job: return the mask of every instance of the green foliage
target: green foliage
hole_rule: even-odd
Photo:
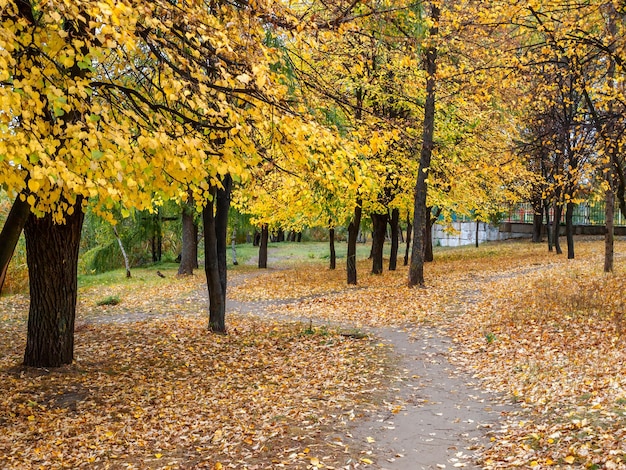
[[[110,295],[96,302],[97,307],[98,306],[112,306],[116,305],[120,303],[120,297],[116,295]]]

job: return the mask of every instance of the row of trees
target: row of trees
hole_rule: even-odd
[[[624,6],[619,2],[497,1],[488,10],[478,1],[345,0],[336,2],[263,0],[157,1],[50,1],[12,0],[0,9],[0,185],[16,199],[0,236],[0,277],[4,275],[19,233],[25,232],[31,290],[26,365],[56,366],[72,361],[78,250],[85,206],[114,224],[113,211],[127,217],[133,210],[155,211],[170,199],[202,214],[211,331],[225,332],[227,219],[231,202],[261,228],[300,231],[304,226],[348,227],[347,283],[356,283],[356,241],[362,216],[370,216],[374,229],[373,272],[382,272],[382,245],[388,223],[396,234],[400,220],[407,220],[414,230],[408,285],[423,285],[429,227],[433,214],[466,213],[486,221],[505,202],[532,198],[539,215],[549,203],[569,210],[585,188],[603,187],[608,202],[613,194],[624,201],[623,110]]]

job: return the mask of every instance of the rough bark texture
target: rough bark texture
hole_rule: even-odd
[[[67,222],[63,225],[54,224],[51,214],[46,214],[42,219],[30,214],[24,228],[26,240],[27,261],[29,270],[30,298],[26,348],[24,358],[24,365],[38,367],[55,367],[72,363],[74,346],[74,328],[77,293],[77,267],[81,233],[84,216],[81,207],[80,200],[73,206],[74,214],[65,216]]]
[[[387,224],[389,217],[387,212],[383,214],[371,214],[371,217],[373,225],[371,258],[372,256],[372,274],[381,274],[383,271],[383,252],[386,233]]]
[[[574,203],[568,202],[566,206],[566,234],[568,253],[568,259],[574,259],[575,255],[574,250],[574,234],[573,219]]]
[[[18,195],[11,208],[0,234],[0,294],[4,284],[9,265],[19,238],[30,213],[30,207],[26,201],[22,201]]]
[[[614,228],[615,206],[615,195],[613,190],[610,186],[606,191],[605,198],[605,225],[606,223],[605,242],[604,272],[613,272],[614,256]]]
[[[347,261],[347,285],[357,285],[356,247],[356,245],[359,232],[362,212],[361,200],[357,200],[354,211],[354,215],[348,227],[348,241],[346,263]]]
[[[181,259],[178,271],[178,275],[193,275],[193,270],[197,264],[197,233],[194,220],[193,205],[193,201],[189,201],[182,206],[182,246]]]
[[[391,247],[389,263],[389,270],[392,271],[396,270],[400,235],[399,224],[399,209],[393,208],[391,213],[391,217],[389,221],[390,226],[391,230]]]
[[[409,286],[424,285],[424,237],[430,216],[427,212],[427,173],[429,169],[432,155],[435,117],[435,110],[437,49],[435,43],[430,43],[425,50],[425,67],[427,75],[423,127],[422,143],[418,173],[414,193],[414,213],[413,244],[409,274]],[[431,17],[433,24],[430,30],[431,37],[437,37],[440,8],[434,3],[431,10]]]
[[[225,313],[227,280],[226,259],[226,252],[227,246],[226,233],[232,180],[228,174],[222,181],[224,189],[211,188],[212,199],[203,210],[205,250],[205,268],[209,298],[209,330],[218,333],[226,333]]]
[[[562,213],[562,205],[558,204],[555,204],[554,212],[553,229],[553,243],[557,254],[562,254],[562,250],[560,244],[560,224]]]
[[[329,229],[329,244],[330,252],[329,269],[331,270],[335,270],[336,268],[336,261],[335,238],[335,230],[336,229],[333,228]]]
[[[404,266],[407,266],[409,261],[409,257],[411,245],[412,225],[412,224],[408,219],[407,221],[407,227],[406,246],[404,260]]]
[[[433,247],[432,234],[432,227],[436,218],[433,218],[431,214],[431,208],[427,206],[426,213],[427,214],[426,225],[424,235],[424,262],[432,262],[434,259]]]
[[[261,233],[259,245],[259,251],[258,268],[263,269],[267,268],[268,252],[268,246],[269,232],[268,225],[264,224],[261,229]]]

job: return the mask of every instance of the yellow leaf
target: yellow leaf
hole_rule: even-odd
[[[375,441],[375,439],[371,437],[367,437],[366,440],[369,443],[374,443]]]
[[[155,457],[158,459],[162,458],[163,454],[159,453],[157,453],[156,452]]]
[[[32,415],[31,415],[26,418],[30,421],[34,421],[35,419],[36,418]]]
[[[573,464],[575,460],[575,457],[570,455],[564,459],[566,463],[571,464]]]
[[[221,463],[219,462],[218,461],[215,465],[214,469],[217,470],[222,470],[223,467]]]
[[[318,458],[317,457],[313,457],[310,459],[310,463],[316,467],[320,465],[320,462]]]
[[[31,192],[37,192],[40,187],[40,185],[39,181],[31,179],[28,182],[28,186]]]
[[[368,458],[361,458],[360,461],[366,464],[373,464],[373,461]]]

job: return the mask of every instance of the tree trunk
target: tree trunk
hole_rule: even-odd
[[[298,233],[297,231],[296,242],[299,243],[302,241],[302,233],[300,230]]]
[[[268,248],[269,230],[267,224],[263,224],[261,228],[261,233],[259,245],[259,251],[258,268],[263,269],[267,269],[268,252]]]
[[[125,249],[124,248],[123,244],[116,227],[114,226],[113,225],[113,229],[115,237],[117,241],[124,260],[126,273],[126,278],[131,278],[131,275],[129,259]]]
[[[81,233],[84,216],[80,198],[72,207],[74,211],[71,215],[65,215],[66,223],[62,225],[55,224],[51,215],[47,213],[42,219],[30,214],[24,228],[25,235],[30,288],[30,304],[24,365],[38,367],[55,367],[72,363],[74,346],[74,328],[77,293],[77,267]]]
[[[614,228],[615,206],[615,195],[612,186],[612,182],[609,175],[609,187],[605,194],[605,246],[604,269],[605,273],[613,272],[614,256]]]
[[[476,220],[475,239],[475,248],[478,248],[479,246],[479,237],[480,221],[478,220]]]
[[[10,262],[22,231],[30,214],[30,208],[27,202],[21,200],[20,195],[18,195],[13,204],[0,234],[0,294],[1,294]]]
[[[218,333],[226,333],[225,314],[227,281],[226,258],[226,249],[227,245],[226,236],[232,179],[229,174],[222,179],[223,189],[217,189],[214,185],[210,189],[213,198],[203,210],[204,235],[205,243],[205,268],[209,298],[209,330]]]
[[[533,226],[532,243],[541,243],[542,239],[543,219],[543,210],[542,201],[540,200],[537,202],[533,202],[532,206],[533,208]]]
[[[434,143],[435,103],[436,89],[437,55],[437,46],[432,42],[425,47],[425,68],[427,76],[426,87],[426,98],[424,108],[423,135],[417,179],[414,192],[414,213],[413,244],[409,274],[409,286],[424,286],[424,238],[430,216],[427,212],[427,176],[430,165]],[[438,5],[432,3],[431,16],[433,24],[430,29],[430,38],[435,38],[438,34],[438,27],[440,12]]]
[[[573,219],[574,203],[569,201],[566,205],[566,234],[568,253],[568,259],[574,259],[575,255],[574,250],[574,234]]]
[[[426,211],[427,217],[426,221],[426,225],[424,235],[424,262],[432,262],[434,259],[433,247],[432,232],[432,228],[433,224],[436,219],[432,217],[431,212],[432,208],[427,206]]]
[[[560,244],[560,222],[562,214],[562,205],[556,203],[554,209],[553,232],[553,244],[555,248],[557,254],[562,254],[562,250]]]
[[[192,250],[193,250],[191,257],[194,261],[194,265],[193,268],[195,269],[199,269],[198,258],[198,245],[199,241],[198,239],[199,229],[198,225],[199,224],[194,221],[193,227],[194,233],[194,237],[193,235],[194,242],[192,246]]]
[[[329,238],[330,258],[330,262],[329,269],[331,270],[335,270],[336,268],[336,261],[335,238],[335,229],[330,227],[329,232]]]
[[[231,246],[232,262],[233,266],[237,266],[238,264],[236,252],[236,228],[233,228],[231,238]]]
[[[550,207],[548,202],[544,203],[545,213],[545,222],[547,237],[549,253],[553,251],[553,232],[551,228],[550,213]]]
[[[178,271],[178,275],[193,275],[193,270],[197,262],[197,237],[196,235],[193,210],[193,202],[189,200],[183,205],[182,216],[182,246],[181,259]]]
[[[383,254],[387,225],[389,217],[388,213],[382,214],[371,214],[372,224],[373,222],[372,251],[372,274],[381,274],[383,271]]]
[[[393,208],[391,214],[390,222],[391,234],[391,248],[389,264],[389,271],[395,271],[397,267],[397,259],[399,244],[400,235],[401,231],[399,229],[399,209]]]
[[[411,244],[412,227],[412,223],[410,221],[408,215],[407,217],[407,229],[406,242],[406,246],[404,258],[404,266],[407,266],[409,261],[409,256]]]
[[[348,227],[348,238],[347,255],[346,259],[347,263],[347,285],[357,285],[356,245],[359,232],[362,212],[361,201],[359,198],[356,202],[354,210],[354,216]]]

